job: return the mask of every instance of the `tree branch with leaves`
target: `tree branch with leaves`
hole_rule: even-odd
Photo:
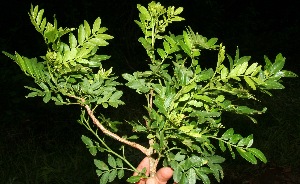
[[[195,183],[199,180],[206,184],[211,183],[208,175],[212,174],[219,182],[224,177],[221,165],[226,159],[215,152],[219,148],[223,152],[228,149],[234,159],[236,152],[252,164],[257,164],[257,158],[265,163],[267,159],[259,149],[253,147],[253,135],[243,136],[234,132],[234,128],[227,128],[226,123],[221,120],[222,113],[229,112],[248,116],[254,123],[258,123],[252,115],[264,113],[266,108],[258,110],[236,102],[242,99],[259,101],[252,92],[258,91],[271,95],[270,90],[284,88],[281,79],[285,77],[297,77],[295,73],[283,69],[286,60],[281,54],[277,55],[274,62],[265,56],[265,66],[252,62],[250,56],[240,56],[238,48],[234,58],[228,55],[223,44],[217,44],[218,38],[207,38],[193,31],[191,27],[187,26],[180,36],[165,32],[169,24],[185,20],[180,16],[183,7],[176,8],[172,6],[166,8],[159,3],[151,2],[148,6],[136,5],[139,12],[139,20],[134,20],[145,35],[138,39],[145,50],[150,61],[148,70],[122,74],[128,87],[145,96],[147,114],[143,117],[146,123],[134,122],[117,122],[96,113],[97,107],[107,108],[111,106],[116,108],[125,103],[120,100],[123,92],[117,89],[121,84],[112,72],[112,68],[104,69],[101,63],[111,57],[107,55],[97,54],[100,47],[107,46],[109,41],[113,36],[106,34],[107,28],[102,27],[100,18],[96,19],[91,27],[87,21],[77,28],[59,28],[56,18],[53,24],[47,21],[43,16],[44,10],[36,6],[31,6],[29,17],[36,30],[43,36],[47,49],[45,56],[38,58],[28,58],[17,53],[13,54],[2,52],[16,62],[24,73],[34,79],[36,86],[24,86],[31,91],[26,97],[42,97],[44,102],[54,101],[58,105],[80,105],[82,110],[78,122],[94,135],[94,139],[82,135],[82,140],[94,157],[99,153],[107,155],[107,161],[94,159],[97,174],[100,178],[100,183],[104,184],[123,177],[125,171],[133,171],[139,174],[128,178],[127,182],[134,183],[143,178],[147,178],[145,169],[138,171],[125,156],[125,149],[123,145],[120,150],[113,149],[108,145],[105,137],[110,137],[115,141],[137,149],[150,159],[150,176],[154,175],[159,165],[171,167],[174,171],[173,180],[178,183]],[[201,59],[201,53],[204,49],[217,54],[216,68],[205,68],[205,64]],[[117,129],[119,124],[131,126],[133,131],[121,136]],[[142,145],[138,138],[146,137],[150,143],[146,146]],[[67,36],[68,43],[63,42],[61,38]],[[218,141],[218,145],[214,145],[214,141]]]

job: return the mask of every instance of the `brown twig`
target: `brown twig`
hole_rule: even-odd
[[[139,144],[138,143],[129,141],[121,137],[114,133],[113,133],[105,128],[94,115],[93,111],[91,109],[88,105],[84,105],[85,108],[88,114],[92,120],[95,125],[105,134],[117,140],[118,141],[128,145],[139,150],[147,156],[150,157],[152,151]]]

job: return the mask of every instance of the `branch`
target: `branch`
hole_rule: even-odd
[[[129,141],[119,136],[118,135],[111,132],[104,127],[94,115],[93,112],[88,105],[86,105],[84,106],[93,122],[103,133],[117,140],[118,141],[128,145],[135,148],[139,150],[147,156],[150,157],[151,153],[151,149],[148,149],[141,145],[137,143]]]

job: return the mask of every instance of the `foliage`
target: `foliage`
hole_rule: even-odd
[[[166,8],[159,3],[151,2],[147,8],[141,5],[137,5],[139,12],[139,20],[135,21],[145,36],[138,39],[150,60],[148,71],[137,71],[132,74],[126,73],[121,76],[127,81],[126,86],[145,96],[147,103],[146,109],[148,114],[144,116],[145,123],[135,122],[129,122],[133,129],[132,134],[128,135],[118,135],[118,125],[123,123],[109,119],[101,115],[95,116],[97,107],[117,107],[124,104],[120,99],[123,93],[116,87],[122,84],[116,81],[117,77],[112,72],[112,68],[105,70],[102,66],[102,61],[107,60],[110,56],[97,54],[99,47],[108,45],[108,40],[114,38],[106,33],[107,28],[101,26],[101,19],[97,18],[91,27],[86,20],[78,29],[72,28],[59,28],[55,16],[53,25],[43,17],[44,9],[39,10],[38,6],[32,6],[29,13],[30,19],[35,28],[43,37],[48,49],[45,55],[39,58],[28,58],[17,53],[13,55],[6,52],[2,52],[15,61],[26,75],[33,78],[37,86],[25,86],[31,91],[26,97],[42,96],[45,103],[51,100],[58,105],[67,105],[76,104],[82,107],[81,115],[78,122],[93,134],[96,140],[83,135],[82,140],[94,157],[98,153],[107,154],[107,160],[94,159],[94,163],[97,168],[96,172],[100,179],[100,183],[106,183],[123,177],[125,171],[136,171],[139,175],[130,177],[127,181],[133,183],[143,178],[147,177],[145,169],[139,172],[125,157],[125,147],[121,146],[119,150],[112,148],[107,144],[107,136],[127,145],[136,148],[150,158],[150,172],[152,177],[159,163],[174,168],[173,181],[180,183],[195,183],[198,179],[205,183],[211,183],[208,175],[212,174],[219,182],[223,177],[223,171],[221,165],[226,159],[216,153],[218,146],[223,153],[228,149],[233,158],[238,154],[251,163],[256,164],[258,159],[265,163],[267,159],[261,151],[253,147],[253,135],[243,136],[234,132],[234,128],[226,128],[226,122],[221,121],[222,112],[230,112],[247,116],[256,124],[253,115],[264,113],[266,108],[258,110],[243,104],[246,100],[257,100],[252,91],[259,91],[271,95],[270,89],[284,89],[280,78],[287,77],[297,77],[293,72],[283,70],[285,59],[281,54],[277,54],[274,63],[265,55],[265,67],[251,60],[250,56],[240,56],[238,48],[234,58],[226,54],[223,44],[217,44],[218,38],[207,38],[193,31],[191,27],[187,27],[181,35],[166,34],[166,28],[171,23],[184,20],[180,15],[184,8],[170,7]],[[199,59],[203,50],[217,53],[216,69],[204,68],[205,62]],[[147,148],[137,142],[131,142],[141,137],[147,137],[149,144]],[[67,37],[67,44],[63,38]],[[99,133],[99,128],[103,134]]]

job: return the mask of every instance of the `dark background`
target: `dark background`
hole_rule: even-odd
[[[58,107],[51,104],[43,104],[42,99],[27,99],[23,97],[29,92],[22,86],[29,85],[33,82],[21,72],[16,64],[0,53],[0,98],[1,102],[0,129],[0,183],[98,183],[91,157],[80,140],[80,135],[86,133],[84,129],[75,123],[78,117],[78,109],[74,107]],[[253,61],[263,63],[263,56],[267,55],[272,61],[280,51],[286,58],[286,69],[299,74],[300,67],[299,62],[300,41],[299,30],[300,26],[299,17],[299,9],[295,0],[276,1],[200,0],[164,0],[160,3],[166,6],[172,5],[185,7],[182,15],[186,20],[179,23],[174,23],[170,28],[171,32],[179,34],[184,30],[186,26],[191,26],[193,30],[209,38],[216,37],[225,45],[228,53],[233,56],[238,45],[240,50],[240,55],[252,55]],[[30,21],[28,14],[31,3],[45,9],[45,15],[51,23],[53,14],[56,14],[59,27],[77,27],[86,19],[91,25],[97,17],[101,17],[103,26],[108,27],[108,34],[115,36],[107,48],[101,48],[100,52],[113,56],[106,66],[113,66],[117,75],[126,72],[130,73],[136,70],[143,70],[147,65],[145,52],[136,39],[143,35],[133,20],[138,19],[137,3],[145,5],[151,1],[141,0],[122,1],[118,0],[92,0],[88,1],[54,0],[41,1],[35,0],[11,0],[1,5],[0,18],[0,49],[12,53],[17,50],[22,56],[35,57],[46,54],[42,37],[35,30]],[[267,165],[252,166],[240,158],[228,162],[224,183],[238,183],[266,178],[278,180],[277,176],[287,178],[291,178],[299,172],[299,134],[299,78],[284,80],[285,90],[274,92],[274,97],[261,96],[263,105],[268,107],[268,112],[260,117],[258,125],[254,125],[242,119],[245,123],[237,124],[241,119],[234,117],[229,120],[237,120],[231,125],[245,134],[253,133],[257,143],[257,147],[265,152],[269,160]],[[143,101],[139,101],[140,97],[129,91],[124,96],[124,101],[129,105],[121,109],[105,111],[109,116],[118,119],[137,119],[143,112],[142,107]],[[214,63],[208,62],[203,64],[209,66]]]

